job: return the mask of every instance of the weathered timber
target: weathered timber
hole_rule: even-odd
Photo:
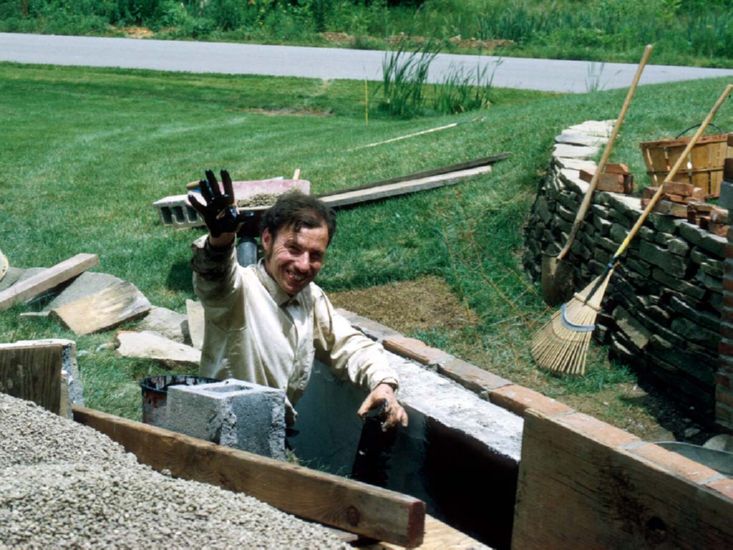
[[[355,481],[215,444],[87,408],[74,406],[74,420],[102,432],[137,456],[140,461],[158,470],[167,469],[176,477],[210,483],[231,491],[242,492],[294,515],[368,537],[409,547],[419,546],[423,540],[425,525],[425,503],[415,498]]]
[[[550,418],[530,409],[525,415],[525,419],[512,547],[520,549],[572,548],[595,549],[618,548],[673,548],[688,549],[728,547],[733,539],[733,500],[705,485],[720,474],[672,453],[663,452],[620,430],[580,413]],[[662,454],[666,464],[648,458]]]
[[[378,188],[386,185],[416,180],[449,173],[462,171],[494,164],[510,157],[512,153],[504,152],[491,156],[472,160],[425,171],[418,172],[403,176],[388,179],[349,188],[344,190],[318,195],[318,198],[325,199],[336,195],[369,189]]]
[[[59,343],[37,342],[22,342],[24,343],[0,344],[0,392],[6,393],[12,396],[34,402],[52,412],[59,414],[61,405],[61,376],[64,346]]]
[[[94,254],[83,254],[78,254],[10,287],[0,293],[0,311],[7,309],[21,302],[32,298],[82,273],[88,269],[98,264],[98,256]]]
[[[151,304],[143,294],[131,283],[123,281],[112,285],[96,293],[60,306],[52,310],[52,315],[57,317],[70,329],[77,335],[84,335],[116,327],[127,321],[133,320],[147,313],[151,308]]]
[[[360,189],[351,189],[328,195],[318,197],[324,202],[332,207],[343,207],[397,196],[415,192],[428,190],[457,183],[467,178],[487,173],[492,169],[491,165],[483,165],[481,166],[440,174],[372,187]]]

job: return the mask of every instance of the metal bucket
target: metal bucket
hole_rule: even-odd
[[[165,427],[165,416],[168,387],[175,385],[194,385],[218,382],[219,380],[205,377],[189,375],[161,375],[144,378],[140,383],[142,392],[142,422],[160,427]]]

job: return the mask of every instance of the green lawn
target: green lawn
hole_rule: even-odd
[[[570,383],[537,371],[529,359],[528,339],[552,314],[521,270],[522,227],[549,158],[553,137],[567,126],[587,119],[615,118],[626,90],[564,96],[495,90],[494,104],[475,122],[476,113],[395,121],[373,109],[365,125],[363,83],[248,77],[208,76],[132,71],[47,67],[0,64],[0,112],[3,120],[0,149],[0,247],[15,267],[49,266],[82,251],[100,255],[100,270],[133,282],[157,305],[183,311],[186,298],[193,297],[188,263],[190,242],[201,232],[190,230],[177,231],[162,225],[152,203],[163,196],[184,193],[184,184],[200,177],[205,168],[227,168],[237,180],[289,175],[298,167],[316,194],[506,151],[513,156],[495,166],[494,173],[451,187],[345,210],[338,214],[339,228],[319,283],[328,290],[352,289],[431,274],[441,276],[480,317],[480,326],[455,333],[437,330],[419,336],[496,373],[555,396],[578,392],[589,396],[630,379],[628,373],[609,365],[595,349],[588,378]],[[612,160],[626,162],[642,182],[644,169],[637,142],[669,136],[701,120],[726,84],[721,80],[639,88]],[[112,333],[77,338],[88,405],[133,418],[140,414],[137,379],[162,370],[150,362],[118,359],[107,345]],[[0,341],[54,336],[75,338],[51,320],[21,320],[19,307],[0,314]],[[455,128],[368,149],[351,148],[456,121],[473,121]],[[733,108],[724,106],[715,123],[723,129],[733,128]]]

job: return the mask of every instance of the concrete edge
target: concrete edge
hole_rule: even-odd
[[[413,360],[427,367],[434,368],[441,374],[496,405],[524,418],[529,410],[538,412],[595,441],[631,455],[653,466],[705,489],[710,490],[733,501],[733,480],[704,465],[645,441],[630,433],[589,415],[579,412],[563,403],[529,388],[521,386],[414,338],[407,337],[379,323],[344,310],[338,310],[340,314],[345,314],[354,327],[376,340],[380,341],[387,350],[402,357]],[[370,336],[377,333],[382,335],[381,339]]]

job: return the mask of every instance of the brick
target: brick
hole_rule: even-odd
[[[715,375],[715,379],[716,385],[718,385],[729,390],[732,386],[733,375],[729,373],[725,374],[721,372],[717,372]]]
[[[733,479],[727,478],[725,479],[720,479],[707,483],[706,486],[711,489],[725,497],[733,501]]]
[[[638,447],[628,450],[633,454],[644,458],[652,462],[670,472],[685,478],[696,483],[704,483],[712,478],[718,477],[719,473],[711,468],[687,458],[677,453],[673,452],[651,443],[647,443]]]
[[[457,382],[463,386],[479,394],[512,384],[512,382],[457,358],[453,358],[438,366],[438,372],[443,375]]]
[[[639,441],[639,438],[626,431],[622,430],[586,414],[576,412],[558,419],[559,422],[576,431],[600,443],[608,446],[614,448],[622,447]]]
[[[514,384],[494,389],[489,394],[489,398],[491,402],[516,414],[523,415],[526,410],[530,408],[551,417],[574,412],[572,408],[554,399],[547,397],[540,393],[525,387]]]
[[[401,336],[397,336],[384,339],[383,344],[384,348],[394,353],[414,360],[426,365],[431,365],[445,363],[454,357],[437,348],[430,347],[423,342],[417,339]]]

